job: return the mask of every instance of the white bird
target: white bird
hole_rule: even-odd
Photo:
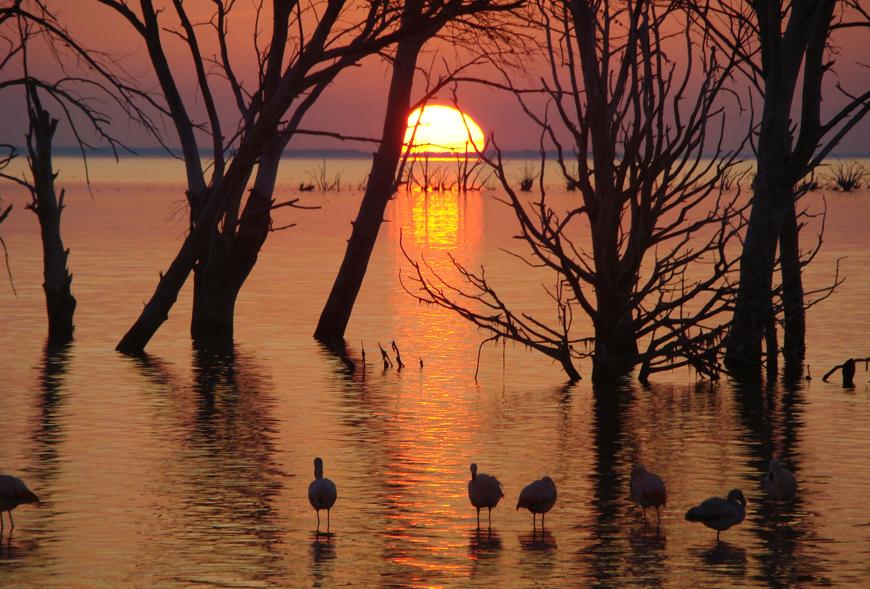
[[[18,506],[24,504],[34,503],[39,504],[41,500],[31,491],[30,491],[22,480],[16,477],[8,475],[0,475],[0,533],[3,529],[3,522],[2,511],[8,511],[11,525],[10,532],[14,529],[15,525],[12,516],[12,510]]]
[[[662,479],[654,473],[648,471],[641,465],[635,465],[632,469],[629,487],[630,495],[630,499],[642,507],[645,523],[646,521],[646,513],[645,511],[647,507],[655,507],[657,516],[657,525],[660,525],[660,508],[666,505],[667,497],[667,493],[665,485]]]
[[[475,462],[470,465],[471,479],[468,483],[468,496],[471,503],[476,509],[477,513],[477,527],[480,528],[479,516],[482,508],[488,508],[489,525],[491,528],[491,511],[499,502],[504,496],[501,483],[496,477],[483,473],[478,473],[478,468]]]
[[[778,459],[772,458],[769,465],[769,470],[762,480],[762,485],[764,490],[771,499],[775,501],[785,501],[793,499],[796,495],[797,485],[795,477],[789,470],[784,467]]]
[[[328,533],[330,524],[329,519],[330,511],[337,499],[337,492],[336,485],[329,479],[323,477],[323,463],[322,458],[318,457],[314,459],[314,467],[315,479],[310,484],[308,490],[308,496],[311,506],[316,510],[317,518],[317,530],[319,533],[320,520],[319,511],[325,509],[327,512],[327,531]]]
[[[703,523],[706,527],[717,530],[717,543],[720,532],[740,523],[745,519],[745,513],[746,499],[740,490],[735,489],[730,491],[726,499],[718,497],[709,498],[686,512],[685,519],[689,521]]]
[[[545,515],[553,506],[557,499],[557,492],[555,484],[549,476],[544,477],[531,483],[522,489],[517,504],[516,509],[524,508],[529,510],[533,515],[533,529],[535,526],[536,519],[536,514],[542,514],[542,530],[544,525],[544,519]]]

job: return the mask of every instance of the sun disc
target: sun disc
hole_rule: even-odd
[[[485,142],[484,134],[481,128],[468,114],[450,106],[432,104],[415,110],[410,114],[404,142],[407,146],[413,141],[411,152],[416,153],[454,154],[463,155],[468,153],[474,154],[479,150],[483,150]]]

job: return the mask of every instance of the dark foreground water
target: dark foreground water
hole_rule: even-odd
[[[238,303],[236,344],[230,348],[193,349],[186,335],[191,296],[187,290],[143,358],[121,357],[112,348],[139,310],[184,234],[184,221],[171,215],[183,198],[172,162],[146,159],[118,171],[104,163],[91,199],[81,185],[69,180],[64,226],[78,304],[76,342],[57,350],[45,346],[36,219],[19,205],[1,230],[10,250],[18,296],[0,279],[0,472],[18,474],[43,498],[43,506],[16,509],[16,530],[0,541],[0,587],[6,587],[532,586],[866,586],[870,577],[870,386],[862,365],[853,391],[820,382],[821,373],[849,356],[869,356],[870,193],[827,195],[829,214],[825,247],[807,279],[811,287],[829,280],[837,257],[848,278],[838,294],[811,311],[809,361],[815,379],[798,387],[740,390],[727,383],[698,382],[687,372],[659,375],[652,386],[596,391],[585,381],[571,387],[550,361],[520,349],[484,347],[479,382],[473,380],[480,333],[440,310],[416,304],[400,287],[397,275],[408,270],[398,246],[400,228],[406,246],[446,271],[446,251],[472,266],[485,263],[512,302],[543,314],[550,308],[539,284],[551,278],[530,272],[500,251],[512,234],[507,211],[487,195],[401,195],[393,202],[350,328],[350,353],[359,363],[361,343],[369,354],[366,370],[353,372],[310,338],[360,199],[357,191],[306,197],[324,208],[286,216],[300,226],[272,236]],[[683,520],[684,511],[699,500],[738,487],[749,500],[747,520],[716,544],[714,532]],[[660,532],[647,528],[627,500],[628,474],[636,461],[663,475],[670,498]],[[494,513],[492,532],[477,533],[465,489],[470,461],[502,479],[507,498]],[[340,492],[329,536],[315,534],[315,518],[305,498],[314,456],[320,455]],[[554,478],[560,493],[544,533],[532,534],[529,515],[513,510],[521,486],[545,473]],[[772,454],[777,454],[799,477],[799,497],[793,504],[776,506],[763,501],[759,481]],[[382,371],[376,346],[397,340],[408,367]],[[311,162],[292,162],[285,173],[286,186],[295,186]],[[343,162],[346,179],[355,182],[365,175],[365,162]],[[820,209],[820,195],[807,202]]]

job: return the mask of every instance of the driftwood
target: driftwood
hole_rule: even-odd
[[[870,366],[870,357],[856,359],[850,358],[841,364],[835,366],[828,371],[822,378],[823,382],[828,382],[829,377],[838,370],[841,370],[842,376],[842,384],[843,388],[854,388],[854,377],[857,363],[862,362],[865,364],[865,372]]]

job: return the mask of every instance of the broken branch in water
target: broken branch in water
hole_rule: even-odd
[[[392,339],[391,346],[396,355],[396,361],[399,369],[401,369],[405,366],[401,359],[400,352],[395,340]]]
[[[393,364],[384,348],[383,348],[378,341],[378,347],[382,355],[383,362],[384,366],[384,371],[393,366]]]
[[[870,364],[870,357],[865,357],[867,358],[855,359],[851,358],[842,363],[831,368],[822,378],[823,382],[828,382],[829,377],[838,370],[841,370],[842,376],[842,386],[845,388],[850,388],[854,387],[854,376],[856,368],[856,364],[859,362],[865,362],[865,372]]]

